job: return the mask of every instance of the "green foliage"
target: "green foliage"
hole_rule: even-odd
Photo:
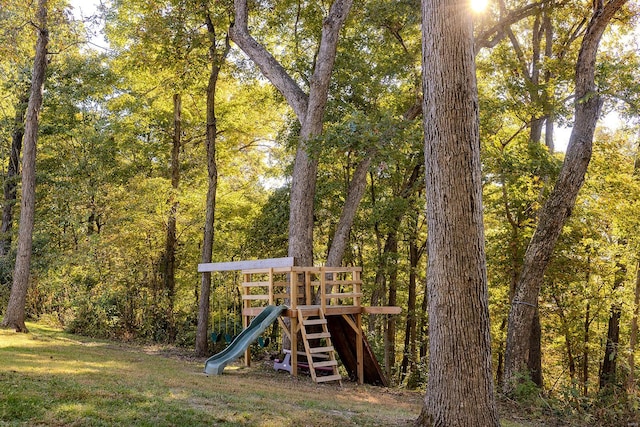
[[[531,403],[539,397],[540,391],[536,384],[532,381],[528,372],[521,372],[516,374],[514,379],[515,385],[512,392],[513,397],[516,401],[520,402],[524,402]]]

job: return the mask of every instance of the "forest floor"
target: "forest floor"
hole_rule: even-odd
[[[62,425],[85,426],[199,426],[411,426],[419,413],[424,393],[397,389],[376,387],[344,381],[342,387],[334,383],[314,384],[308,376],[291,377],[285,373],[275,373],[270,360],[256,361],[249,369],[238,365],[228,367],[222,376],[207,376],[202,373],[204,359],[192,357],[188,350],[161,346],[144,346],[93,339],[69,334],[41,324],[28,324],[30,334],[22,334],[0,329],[0,426],[58,426]],[[532,411],[513,402],[500,403],[502,426],[507,427],[522,427],[574,425],[540,411]]]

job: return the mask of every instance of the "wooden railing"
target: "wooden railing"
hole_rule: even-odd
[[[243,270],[242,296],[243,302],[243,314],[251,316],[259,313],[266,304],[285,304],[292,310],[296,310],[298,306],[320,306],[324,312],[329,307],[361,307],[362,293],[361,267],[278,267],[258,269]]]

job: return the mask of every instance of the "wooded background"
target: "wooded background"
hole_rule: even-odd
[[[283,68],[298,90],[298,102],[280,92],[231,39],[242,43],[241,26],[230,27],[235,18],[233,2],[182,0],[134,0],[106,2],[96,15],[80,20],[72,14],[67,1],[51,0],[48,5],[48,60],[37,152],[35,221],[26,308],[29,318],[52,320],[70,331],[98,337],[147,340],[194,347],[203,282],[196,268],[210,249],[213,262],[286,256],[289,252],[289,204],[294,161],[302,139],[308,163],[317,165],[317,180],[312,209],[312,255],[314,264],[335,262],[363,267],[364,291],[369,305],[401,305],[402,315],[368,320],[368,335],[393,382],[413,389],[426,381],[427,342],[425,182],[422,119],[420,4],[411,0],[354,2],[342,27],[319,126],[306,124],[314,97],[324,18],[331,15],[331,1],[251,1],[247,29]],[[605,30],[595,65],[595,81],[602,104],[599,116],[619,119],[598,122],[587,176],[556,245],[540,289],[529,354],[529,381],[547,390],[573,398],[594,396],[603,388],[635,390],[640,278],[640,181],[638,107],[640,88],[636,3],[620,9]],[[525,256],[542,208],[554,186],[565,155],[559,129],[573,127],[578,52],[595,10],[591,2],[547,0],[533,3],[499,0],[474,17],[486,247],[495,381],[502,383],[508,318]],[[4,190],[0,262],[0,310],[5,310],[13,281],[21,184],[18,165],[36,46],[36,4],[3,0],[0,4],[0,155]],[[228,273],[211,277],[209,331],[236,334],[240,320],[236,276]],[[346,237],[343,256],[330,258],[345,203],[359,184],[361,197]],[[99,48],[85,30],[103,28],[109,48]],[[209,243],[202,244],[209,223]],[[296,110],[296,102],[310,110]]]

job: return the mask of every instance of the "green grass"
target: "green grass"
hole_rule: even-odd
[[[294,378],[284,373],[275,373],[270,361],[254,362],[252,367],[229,366],[221,376],[207,376],[202,373],[205,359],[191,357],[188,351],[164,347],[146,347],[80,337],[40,324],[29,324],[30,334],[18,334],[12,331],[0,329],[0,426],[206,426],[412,426],[421,409],[423,393],[359,385],[343,380],[343,387],[331,383],[316,385],[306,376]],[[501,401],[500,406],[502,427],[531,427],[584,424],[565,422],[508,401]]]
[[[401,392],[369,386],[359,386],[346,382],[342,388],[334,384],[315,385],[306,377],[294,378],[282,373],[278,374],[266,366],[268,362],[256,362],[252,368],[231,367],[221,376],[207,376],[202,373],[204,360],[181,356],[176,352],[168,352],[150,348],[89,339],[72,335],[38,324],[28,324],[31,334],[17,334],[12,331],[0,330],[0,426],[42,425],[47,426],[71,425],[78,426],[196,426],[200,425],[235,426],[410,426],[419,414],[422,393]]]

